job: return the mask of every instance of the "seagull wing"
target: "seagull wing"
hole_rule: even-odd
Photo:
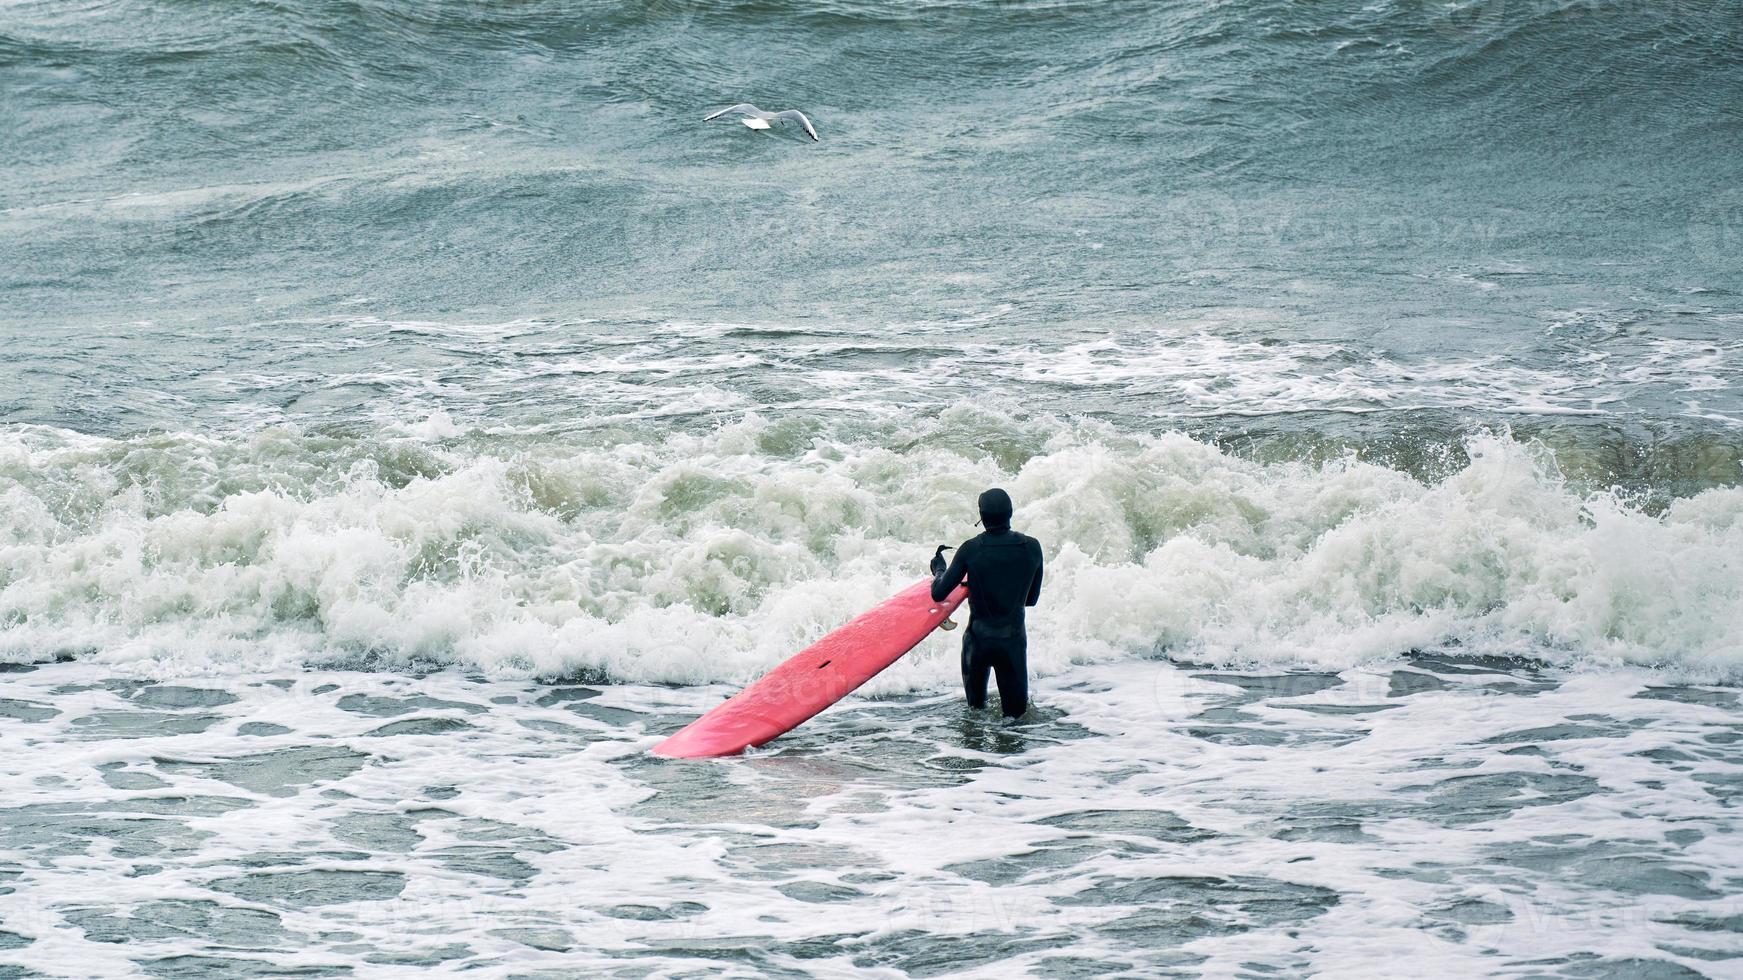
[[[746,103],[733,105],[715,112],[705,117],[703,121],[710,121],[728,113],[737,112],[746,115],[758,115],[762,112],[756,106]]]
[[[821,141],[809,119],[801,112],[797,110],[786,110],[775,114],[774,118],[785,120],[797,120],[814,141]]]

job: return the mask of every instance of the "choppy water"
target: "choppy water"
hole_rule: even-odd
[[[725,693],[725,687],[545,686],[446,673],[235,674],[172,685],[119,679],[101,665],[54,665],[11,676],[0,729],[14,748],[0,817],[9,850],[0,870],[8,956],[52,974],[169,976],[390,975],[416,969],[533,977],[592,975],[933,975],[995,968],[1007,975],[1471,975],[1616,978],[1727,975],[1739,954],[1739,709],[1736,690],[1663,684],[1639,671],[1555,675],[1516,661],[1426,658],[1335,673],[1224,672],[1136,662],[1083,669],[1045,685],[1039,717],[1017,728],[966,711],[948,694],[858,702],[745,761],[670,764],[646,749]]]
[[[1743,678],[1743,108],[1743,9],[1725,0],[1288,3],[687,0],[188,4],[169,0],[0,0],[0,663],[7,802],[0,810],[0,974],[93,975],[484,971],[487,975],[811,971],[1260,974],[1733,975],[1740,950],[1734,829],[1736,683]],[[755,759],[688,767],[645,758],[651,740],[918,575],[933,546],[969,535],[974,492],[1005,485],[1049,557],[1048,590],[1031,623],[1039,719],[1009,731],[961,714],[948,642],[933,639],[843,706]],[[808,112],[822,143],[699,121],[737,100]]]

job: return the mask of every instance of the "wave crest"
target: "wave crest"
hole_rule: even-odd
[[[746,680],[920,575],[932,545],[969,536],[974,493],[996,483],[1013,491],[1020,526],[1045,542],[1049,563],[1046,594],[1032,621],[1032,663],[1042,675],[1081,661],[1164,655],[1212,661],[1339,665],[1446,645],[1564,662],[1656,664],[1723,678],[1743,677],[1743,489],[1725,486],[1656,502],[1572,486],[1545,445],[1494,434],[1471,436],[1448,474],[1431,479],[1349,455],[1322,461],[1257,461],[1178,434],[1125,435],[1087,424],[1014,421],[964,409],[876,439],[754,417],[706,434],[600,444],[455,433],[450,423],[355,438],[278,428],[235,440],[176,434],[110,440],[39,427],[12,427],[0,439],[0,656],[29,661],[69,653],[165,671],[279,667],[296,662],[455,663],[492,673],[603,676],[682,683]],[[934,639],[879,681],[881,691],[949,685],[956,672],[948,640]],[[1002,433],[1005,451],[989,456],[952,432]]]

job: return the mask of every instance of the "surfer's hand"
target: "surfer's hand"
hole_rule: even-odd
[[[947,569],[947,564],[942,554],[947,550],[953,550],[951,546],[940,545],[931,560],[929,566],[931,573],[935,579],[945,573]]]

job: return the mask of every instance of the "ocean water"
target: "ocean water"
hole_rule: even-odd
[[[527,0],[523,2],[0,0],[0,856],[0,977],[796,975],[1743,977],[1743,858],[1735,843],[1743,747],[1743,8],[1724,0],[1077,2],[1073,0]],[[937,635],[829,713],[743,760],[671,763],[646,750],[764,670],[921,575],[933,547],[972,535],[974,494],[1004,485],[1049,562],[1030,630],[1035,711],[1014,727],[961,706],[953,636]],[[700,119],[736,101],[806,111],[823,139]]]

